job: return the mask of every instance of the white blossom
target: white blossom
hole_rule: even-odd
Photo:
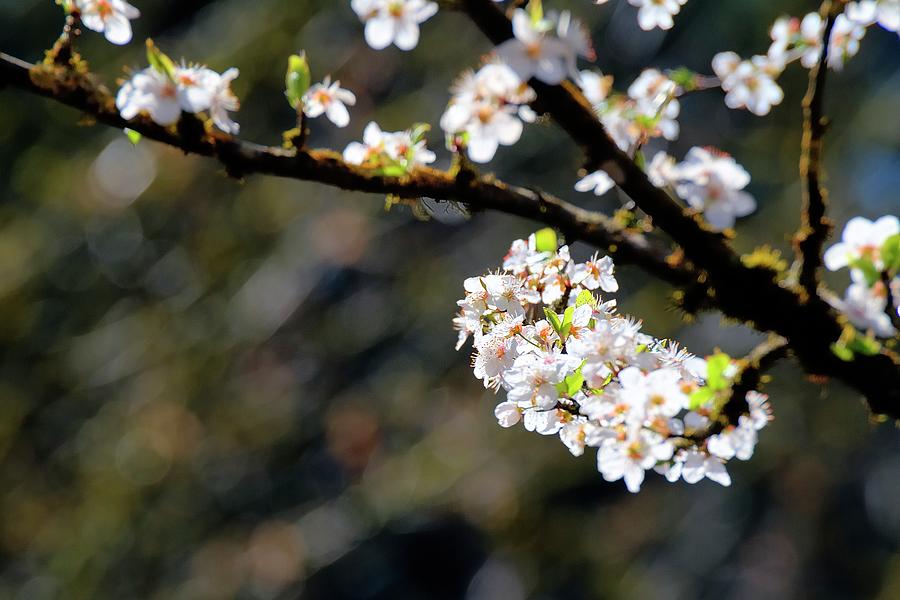
[[[871,262],[878,271],[883,270],[884,266],[881,257],[881,248],[887,238],[900,233],[900,220],[895,216],[889,215],[880,218],[873,222],[861,217],[854,217],[848,221],[842,233],[842,240],[828,248],[824,255],[824,265],[830,270],[834,271],[847,266],[861,259],[865,259]]]
[[[582,263],[573,260],[566,245],[548,249],[548,229],[523,240],[514,240],[498,272],[464,280],[465,298],[457,302],[460,310],[453,323],[460,332],[459,344],[474,336],[473,374],[487,387],[506,392],[494,409],[494,416],[501,427],[511,427],[521,422],[525,429],[546,436],[556,435],[574,457],[583,455],[587,448],[597,448],[597,469],[606,481],[623,480],[630,491],[638,492],[648,470],[654,469],[671,481],[682,479],[692,483],[705,477],[726,486],[731,482],[724,463],[730,458],[745,460],[752,455],[758,432],[772,416],[763,394],[747,393],[748,409],[737,425],[713,434],[709,430],[719,417],[713,398],[700,406],[690,406],[689,394],[702,389],[709,371],[707,363],[670,340],[660,340],[641,332],[641,321],[616,314],[614,299],[602,301],[593,290],[617,291],[612,258],[595,256]],[[735,361],[721,373],[726,378],[736,377]]]
[[[407,171],[419,166],[431,163],[436,159],[435,154],[426,148],[425,139],[414,140],[411,131],[385,132],[374,122],[370,122],[365,128],[362,143],[352,141],[345,149],[343,155],[344,160],[351,164],[380,168],[395,166]]]
[[[900,34],[900,0],[863,0],[849,3],[845,12],[848,19],[863,26],[868,26],[877,22],[881,26],[887,30]]]
[[[897,333],[886,311],[888,299],[888,293],[880,282],[871,287],[864,282],[855,282],[848,286],[842,299],[832,299],[831,304],[846,316],[853,325],[864,331],[870,331],[877,337],[887,338],[892,337]]]
[[[613,82],[613,77],[609,75],[603,75],[602,73],[594,71],[583,70],[579,72],[578,84],[586,98],[594,105],[598,105],[607,99],[612,88]]]
[[[691,207],[703,211],[704,216],[711,226],[719,230],[733,227],[736,218],[748,215],[756,209],[756,201],[752,196],[743,190],[750,181],[750,174],[727,154],[709,149],[694,147],[688,153],[684,162],[678,165],[677,169],[679,181],[675,187],[679,196],[686,200]]]
[[[583,263],[576,264],[573,269],[571,278],[573,283],[580,285],[589,290],[601,289],[605,292],[614,292],[618,291],[619,287],[614,275],[614,264],[612,259],[608,255],[600,259],[596,253],[591,259]]]
[[[342,128],[349,124],[350,118],[347,106],[353,106],[356,102],[356,97],[352,92],[341,87],[339,81],[331,82],[330,77],[326,77],[322,83],[318,83],[310,87],[304,95],[302,104],[304,114],[310,118],[315,118],[323,114],[336,126]]]
[[[118,45],[128,44],[132,38],[132,29],[130,20],[139,18],[140,14],[139,10],[124,0],[75,0],[75,6],[81,15],[81,21],[86,28],[103,34],[109,42]]]
[[[171,125],[178,121],[182,111],[182,102],[177,85],[164,74],[151,67],[138,72],[120,88],[115,101],[122,117],[127,120],[133,119],[141,112],[146,111],[154,122],[163,126]]]
[[[533,77],[551,85],[558,84],[569,75],[577,79],[576,61],[577,55],[592,58],[593,52],[583,26],[566,12],[559,15],[548,15],[548,19],[536,21],[523,9],[515,9],[512,20],[514,37],[497,46],[497,55],[522,79],[526,81]]]
[[[656,466],[658,462],[668,460],[672,456],[674,449],[672,443],[655,433],[642,429],[634,429],[624,437],[604,440],[598,452],[598,469],[606,481],[617,481],[624,478],[627,489],[634,493],[640,490],[646,471]]]
[[[438,5],[428,0],[352,0],[351,6],[358,16],[365,24],[365,39],[369,46],[379,51],[393,44],[405,51],[411,50],[417,46],[420,34],[419,25],[434,15],[438,10]]]
[[[663,30],[671,29],[674,23],[673,16],[679,13],[683,5],[686,4],[687,0],[628,0],[631,5],[639,7],[638,18],[638,22],[641,29],[648,31],[654,28],[658,27]]]
[[[183,64],[175,68],[171,76],[152,67],[147,68],[134,74],[120,89],[117,95],[116,104],[123,118],[129,120],[146,111],[153,121],[162,126],[172,125],[178,121],[182,112],[195,113],[207,111],[216,126],[228,133],[237,134],[240,126],[229,117],[228,112],[238,110],[241,104],[230,89],[230,84],[240,73],[233,67],[221,75],[206,67]]]
[[[721,87],[726,92],[725,103],[730,108],[745,108],[757,115],[769,114],[772,106],[780,104],[784,97],[783,91],[775,81],[783,69],[783,64],[766,56],[755,56],[748,60],[742,60],[733,52],[718,53],[712,60],[712,68],[721,81]]]
[[[464,74],[454,87],[454,95],[441,119],[441,129],[450,134],[467,134],[466,144],[469,157],[475,162],[486,163],[493,158],[499,145],[512,145],[518,141],[523,131],[523,121],[532,120],[530,110],[524,105],[534,99],[534,92],[506,64],[488,63],[477,72]]]
[[[230,88],[231,82],[240,75],[237,68],[230,68],[220,75],[216,74],[209,82],[211,89],[209,111],[214,124],[222,130],[228,133],[235,134],[239,133],[239,124],[233,121],[228,113],[238,110],[240,106],[239,101]]]
[[[586,192],[593,191],[594,195],[601,196],[613,188],[615,184],[611,177],[604,170],[597,170],[587,175],[575,183],[574,190],[581,192]]]

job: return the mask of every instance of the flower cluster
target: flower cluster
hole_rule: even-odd
[[[690,148],[683,162],[676,164],[672,157],[663,152],[657,153],[648,166],[648,176],[655,185],[673,187],[678,195],[693,208],[702,212],[707,222],[715,229],[722,230],[733,226],[736,218],[749,215],[756,210],[756,200],[743,189],[750,183],[750,174],[728,154],[713,148]]]
[[[500,44],[496,50],[498,56],[523,80],[527,81],[533,77],[545,83],[554,85],[559,83],[569,76],[576,80],[578,76],[576,65],[578,55],[591,61],[596,57],[586,29],[580,21],[573,19],[568,11],[547,13],[546,18],[540,9],[540,3],[530,3],[531,11],[516,9],[512,18],[513,31],[514,37]]]
[[[728,154],[714,148],[692,147],[682,162],[677,164],[673,157],[662,151],[658,152],[646,167],[647,176],[655,186],[670,188],[692,208],[702,212],[709,225],[718,231],[733,227],[736,218],[747,216],[756,210],[757,204],[753,196],[743,190],[750,182],[750,174]],[[575,189],[583,192],[593,190],[598,196],[613,188],[614,183],[611,177],[600,169],[576,182]]]
[[[626,94],[612,92],[613,78],[597,72],[585,71],[580,72],[579,84],[585,96],[591,103],[604,126],[621,150],[631,154],[649,139],[661,137],[667,140],[676,140],[681,130],[677,118],[680,113],[680,104],[677,98],[683,93],[683,89],[668,76],[655,69],[645,69],[629,87]]]
[[[419,25],[434,15],[438,9],[437,3],[426,0],[352,0],[351,7],[365,25],[365,39],[369,46],[377,50],[385,49],[392,44],[405,51],[411,50],[417,46],[420,34]]]
[[[616,300],[604,300],[598,294],[618,291],[612,259],[595,257],[581,264],[571,260],[567,246],[558,247],[553,230],[541,230],[526,240],[514,241],[499,272],[467,279],[454,323],[459,332],[458,350],[470,336],[474,338],[473,373],[486,387],[504,391],[506,396],[494,409],[499,424],[507,428],[522,422],[528,431],[558,436],[574,456],[582,455],[586,447],[598,448],[598,469],[606,481],[624,480],[629,491],[638,491],[647,471],[654,469],[673,482],[680,478],[692,484],[705,477],[724,485],[731,484],[724,463],[731,458],[746,460],[753,454],[758,432],[770,420],[766,397],[753,391],[747,395],[749,410],[736,425],[721,426],[718,413],[724,400],[730,395],[735,366],[724,353],[705,360],[697,358],[670,341],[657,339],[641,332],[641,322],[616,313]]]
[[[168,126],[178,122],[182,112],[195,113],[208,112],[214,124],[225,132],[236,134],[239,130],[239,124],[233,121],[228,113],[240,109],[239,101],[230,88],[231,82],[239,76],[239,70],[232,68],[220,74],[204,66],[183,64],[177,66],[164,54],[148,41],[148,60],[151,66],[136,73],[121,87],[117,95],[116,104],[123,118],[129,121],[144,111],[159,125]]]
[[[845,291],[844,299],[832,299],[832,304],[845,315],[853,325],[878,337],[886,338],[898,334],[891,320],[891,312],[900,316],[900,222],[897,217],[888,215],[873,222],[861,217],[854,217],[844,226],[842,241],[830,247],[824,254],[825,267],[833,271],[849,266],[852,282]]]
[[[754,56],[745,61],[733,52],[722,52],[713,57],[712,66],[726,94],[725,103],[731,108],[745,108],[756,115],[764,115],[783,100],[783,92],[776,81],[788,64],[798,60],[805,68],[811,68],[818,63],[822,52],[825,22],[819,13],[808,13],[803,18],[781,17],[775,21],[770,30],[771,44],[766,54]],[[877,22],[889,31],[897,31],[900,26],[900,3],[896,0],[868,0],[848,3],[844,11],[836,17],[829,39],[827,67],[838,71],[856,54],[867,27]]]
[[[437,156],[426,148],[424,136],[428,126],[419,126],[409,130],[398,132],[385,132],[374,122],[370,122],[365,128],[362,143],[352,142],[344,149],[343,158],[348,163],[365,167],[387,176],[400,176],[419,166],[433,162]]]
[[[440,122],[440,126],[447,133],[459,139],[452,144],[454,148],[466,147],[469,156],[474,162],[485,163],[492,159],[500,145],[511,145],[517,142],[521,136],[524,122],[532,122],[535,116],[527,104],[535,98],[534,91],[504,63],[488,63],[476,72],[465,72],[452,89],[453,96]]]

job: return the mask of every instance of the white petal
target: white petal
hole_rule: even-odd
[[[471,160],[477,163],[486,163],[493,159],[498,147],[498,141],[496,138],[483,136],[472,136],[469,141],[468,149],[468,154]]]
[[[326,110],[326,114],[329,120],[337,126],[341,128],[345,127],[349,124],[350,118],[348,111],[344,104],[338,101],[332,101],[328,106]]]
[[[395,45],[400,49],[406,51],[414,49],[418,43],[420,33],[419,26],[414,22],[407,20],[402,20],[397,23],[394,41]]]
[[[116,45],[123,45],[129,43],[132,38],[132,30],[129,20],[123,15],[115,14],[106,21],[104,34],[107,40]]]
[[[377,50],[383,49],[390,45],[394,39],[395,34],[394,19],[387,17],[382,17],[378,16],[371,19],[366,22],[365,29],[365,38],[370,47]]]

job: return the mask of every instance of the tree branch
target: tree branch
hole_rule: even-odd
[[[533,79],[529,83],[538,97],[532,104],[537,112],[550,114],[557,122],[585,151],[588,171],[603,168],[615,182],[654,222],[684,249],[687,258],[712,274],[728,273],[741,268],[740,260],[728,245],[724,236],[711,230],[700,217],[687,211],[663,190],[653,185],[640,167],[626,154],[620,150],[597,118],[590,104],[575,85],[567,81],[559,85],[549,85]],[[511,22],[492,0],[460,0],[463,9],[484,34],[496,45],[513,37]]]
[[[346,163],[335,152],[276,148],[244,142],[230,136],[206,130],[196,118],[185,114],[177,128],[164,128],[141,116],[127,122],[120,116],[108,91],[83,69],[70,69],[51,64],[35,66],[0,53],[0,86],[8,84],[82,110],[104,124],[119,128],[129,127],[147,137],[191,153],[218,158],[232,177],[261,173],[328,184],[345,189],[415,198],[424,196],[461,202],[477,208],[488,208],[524,217],[559,228],[572,240],[581,240],[609,250],[620,262],[633,262],[672,285],[705,290],[709,304],[761,331],[773,331],[785,337],[807,373],[839,378],[866,396],[873,411],[900,419],[900,359],[887,349],[874,356],[857,355],[852,363],[841,361],[829,351],[830,344],[839,338],[843,327],[829,305],[817,296],[805,300],[794,290],[780,286],[772,270],[744,266],[722,236],[705,228],[699,219],[683,211],[665,192],[653,186],[638,166],[614,145],[580,93],[569,82],[561,86],[534,85],[539,97],[536,107],[551,113],[586,150],[590,159],[608,171],[666,233],[682,244],[687,258],[702,270],[695,270],[638,234],[621,229],[599,213],[587,211],[550,196],[463,171],[456,174],[421,167],[405,177],[385,177]],[[472,15],[484,18],[484,27],[496,27],[504,40],[512,34],[508,19],[488,0],[460,0]]]
[[[857,355],[852,362],[841,361],[830,352],[830,345],[840,337],[843,326],[832,308],[817,294],[810,297],[802,291],[783,287],[769,269],[745,266],[720,234],[710,230],[699,217],[684,210],[664,191],[652,185],[645,174],[632,159],[618,149],[576,86],[566,80],[561,85],[548,85],[534,79],[530,83],[538,96],[533,105],[536,111],[550,114],[569,135],[586,153],[589,169],[599,167],[605,169],[624,192],[682,247],[687,258],[707,277],[713,304],[728,316],[738,319],[762,331],[775,332],[785,338],[807,373],[842,379],[866,396],[873,411],[900,418],[900,357],[886,349],[874,356]],[[513,37],[511,22],[491,0],[460,0],[460,4],[471,19],[494,44],[499,44]]]
[[[737,425],[739,417],[749,410],[746,399],[746,395],[749,391],[757,390],[762,382],[764,373],[788,355],[790,351],[787,340],[779,336],[770,336],[770,338],[756,346],[742,361],[742,368],[732,389],[732,396],[722,409],[722,413],[729,424]]]
[[[833,224],[826,216],[827,191],[822,183],[822,170],[823,138],[829,122],[824,115],[824,92],[828,68],[829,42],[834,25],[842,5],[825,0],[819,11],[825,23],[822,41],[822,50],[817,64],[810,70],[808,89],[802,103],[804,120],[801,148],[800,175],[803,180],[803,203],[800,229],[794,237],[795,250],[799,267],[798,279],[801,287],[808,295],[816,295],[819,283],[818,271],[821,266],[823,247],[831,232]]]
[[[476,208],[491,209],[531,219],[560,229],[570,241],[580,240],[605,249],[619,262],[639,265],[653,275],[675,286],[686,287],[696,284],[696,276],[690,269],[671,260],[665,247],[653,243],[641,234],[626,230],[601,213],[586,210],[545,193],[509,185],[488,176],[478,177],[464,170],[458,175],[430,168],[418,168],[406,177],[387,177],[373,174],[371,170],[346,163],[338,153],[324,150],[288,149],[258,145],[216,132],[207,132],[191,115],[183,115],[179,129],[162,127],[143,116],[127,121],[121,117],[109,92],[90,76],[54,65],[33,65],[0,52],[0,82],[52,99],[87,113],[101,123],[122,129],[131,128],[146,137],[189,152],[218,159],[230,175],[236,177],[257,173],[318,182],[349,190],[396,195],[406,198],[428,197],[461,202]]]

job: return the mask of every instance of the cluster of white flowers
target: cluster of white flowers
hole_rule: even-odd
[[[132,38],[132,31],[130,20],[137,19],[140,15],[139,10],[124,0],[74,0],[74,7],[80,15],[81,21],[86,28],[103,34],[110,43],[122,45],[129,43]]]
[[[598,448],[598,469],[606,481],[624,480],[630,492],[638,491],[647,470],[654,469],[671,481],[682,478],[692,484],[705,476],[725,486],[731,483],[724,465],[729,458],[750,459],[759,431],[770,420],[766,397],[755,392],[747,395],[749,410],[736,425],[716,431],[713,426],[723,399],[729,397],[735,368],[727,355],[717,354],[708,361],[693,356],[673,342],[656,339],[641,332],[641,322],[617,314],[615,300],[602,301],[596,291],[613,292],[618,290],[612,258],[595,256],[582,264],[571,261],[568,246],[558,247],[553,230],[541,230],[526,240],[515,240],[497,273],[467,279],[454,323],[459,332],[458,350],[471,335],[474,339],[473,372],[487,387],[505,391],[506,398],[496,406],[495,416],[504,428],[522,422],[527,430],[544,435],[558,435],[574,456],[582,455],[586,447]]]
[[[894,311],[900,315],[900,222],[896,216],[888,215],[873,222],[861,217],[854,217],[844,226],[842,241],[830,247],[824,254],[825,267],[833,271],[849,266],[852,282],[846,290],[843,299],[833,299],[832,304],[845,315],[855,326],[876,336],[885,338],[895,336],[897,332],[892,323],[889,312]],[[888,289],[883,280],[886,276],[890,284]]]
[[[657,186],[672,186],[678,195],[694,209],[702,211],[707,222],[715,229],[722,230],[733,226],[736,218],[749,215],[756,210],[756,202],[753,196],[743,190],[750,182],[750,174],[728,154],[713,148],[692,147],[682,163],[675,164],[675,159],[663,152],[657,153],[647,168],[649,178]]]
[[[500,44],[496,49],[497,54],[522,80],[527,81],[533,77],[545,83],[553,85],[560,83],[568,76],[578,79],[576,63],[578,56],[594,61],[595,56],[591,41],[585,27],[567,11],[560,13],[551,12],[544,16],[539,8],[540,4],[532,3],[530,13],[523,9],[515,9],[512,19],[514,37]]]
[[[449,135],[462,137],[452,144],[454,148],[465,147],[471,160],[480,163],[486,163],[494,157],[499,145],[511,145],[517,142],[522,135],[523,121],[532,122],[536,116],[527,104],[535,98],[534,91],[504,63],[488,63],[476,72],[465,72],[452,89],[454,95],[440,122],[441,128]]]
[[[756,115],[764,115],[783,100],[784,93],[776,81],[788,64],[798,60],[805,68],[811,68],[818,63],[822,51],[825,23],[819,13],[809,13],[802,18],[780,17],[769,30],[772,41],[767,53],[743,60],[733,52],[722,52],[713,57],[712,66],[726,94],[725,103],[731,108],[745,108]],[[900,24],[900,0],[868,0],[848,3],[843,13],[837,16],[829,38],[828,67],[838,71],[858,52],[860,41],[865,35],[867,27],[877,22],[890,31],[897,31]]]
[[[646,167],[647,176],[655,186],[670,188],[691,207],[702,212],[710,226],[719,231],[733,226],[737,217],[747,216],[756,210],[757,204],[753,196],[743,190],[750,182],[750,174],[728,154],[714,148],[692,147],[682,162],[677,164],[673,157],[662,151],[658,152]],[[584,192],[593,190],[598,196],[613,188],[614,183],[611,177],[601,169],[588,175],[576,183],[575,190]]]
[[[343,158],[347,163],[363,166],[391,176],[398,176],[404,174],[417,167],[433,162],[436,157],[434,153],[427,149],[424,134],[428,127],[417,127],[410,130],[395,132],[385,132],[374,122],[370,122],[365,128],[362,143],[352,142],[344,149]]]
[[[365,25],[365,39],[369,46],[377,50],[385,49],[392,44],[405,51],[411,50],[417,46],[420,34],[419,25],[434,15],[438,10],[438,4],[428,0],[352,0],[351,7]]]
[[[148,45],[148,56],[152,65],[136,73],[120,89],[117,95],[116,104],[123,119],[130,120],[145,111],[158,125],[167,126],[177,123],[182,112],[195,113],[208,112],[215,125],[225,132],[235,134],[239,133],[239,124],[232,120],[228,113],[239,109],[240,103],[230,88],[231,82],[239,76],[239,70],[231,68],[220,74],[204,66],[182,64],[176,66],[163,54],[153,46]]]
[[[651,68],[644,70],[636,80],[628,87],[627,94],[613,93],[613,77],[594,71],[581,71],[578,82],[585,96],[589,100],[604,126],[621,150],[630,154],[649,139],[661,137],[671,141],[678,138],[681,129],[677,120],[680,113],[680,104],[677,98],[684,92],[668,75]]]
[[[849,19],[864,26],[868,26],[877,23],[886,30],[900,34],[900,0],[861,0],[848,3],[846,14]]]

